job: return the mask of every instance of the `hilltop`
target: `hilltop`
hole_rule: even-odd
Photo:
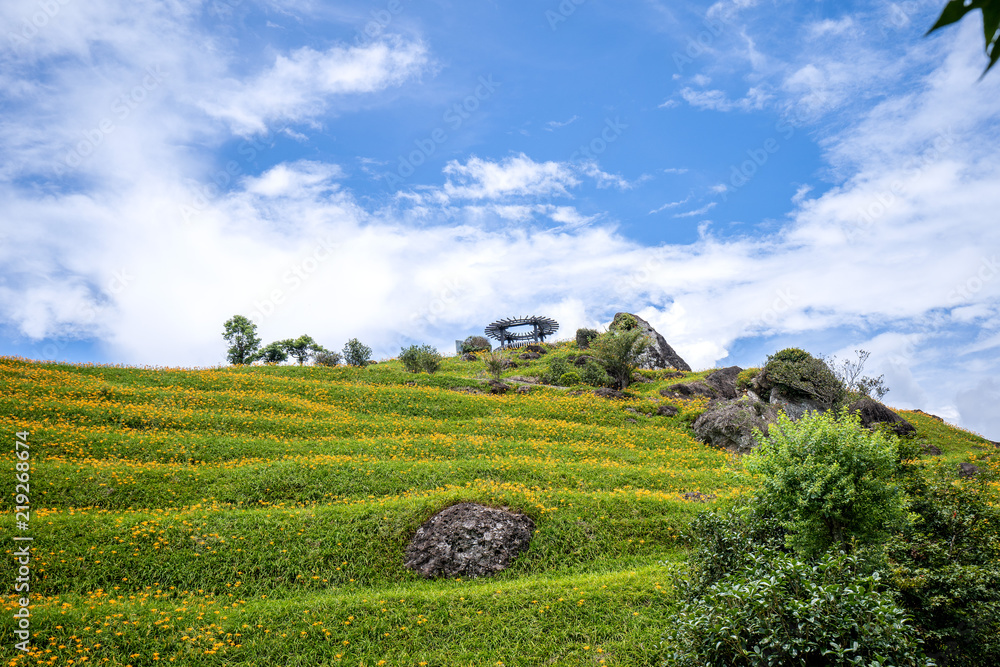
[[[308,665],[636,665],[656,662],[677,594],[670,581],[685,559],[685,528],[708,499],[738,495],[749,482],[732,473],[733,455],[697,442],[690,425],[706,406],[707,398],[663,398],[661,388],[703,378],[714,369],[699,372],[645,371],[623,400],[604,399],[586,387],[556,387],[533,382],[553,359],[580,353],[571,342],[505,373],[531,390],[491,395],[482,362],[446,358],[437,374],[408,374],[395,359],[366,367],[267,366],[182,369],[55,364],[0,357],[0,419],[8,438],[26,430],[31,448],[31,529],[34,535],[32,654],[9,657],[8,664],[189,664]],[[490,579],[426,581],[403,568],[404,550],[417,527],[437,511],[466,500],[529,514],[537,527],[529,549],[511,568]],[[919,412],[900,412],[950,466],[975,457],[989,442]],[[2,597],[6,613],[18,605],[8,588]],[[656,414],[664,402],[679,408],[673,417]],[[0,632],[4,644],[15,643],[8,623]]]

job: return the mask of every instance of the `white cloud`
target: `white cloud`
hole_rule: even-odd
[[[717,202],[710,202],[707,204],[697,209],[673,215],[673,217],[678,218],[693,217],[705,214],[717,205]]]
[[[511,196],[543,196],[554,195],[569,196],[568,188],[579,184],[579,180],[568,165],[552,161],[537,163],[523,153],[495,162],[472,157],[464,164],[451,160],[443,171],[449,177],[442,191],[451,199],[494,199]]]
[[[298,122],[312,119],[326,112],[332,97],[356,94],[370,94],[392,86],[397,86],[421,72],[428,63],[427,49],[422,42],[407,42],[397,39],[370,44],[362,47],[332,47],[322,52],[305,46],[286,55],[278,55],[273,66],[249,80],[229,80],[218,85],[218,92],[200,105],[209,115],[227,121],[236,133],[246,135],[263,132],[272,122]]]
[[[546,125],[545,129],[550,132],[555,130],[569,125],[579,119],[579,116],[575,115],[565,121],[549,121]]]
[[[762,109],[771,96],[757,87],[750,88],[744,97],[732,101],[723,91],[715,89],[709,90],[696,90],[687,86],[679,91],[684,100],[696,108],[726,112],[735,110],[744,111],[749,111]]]

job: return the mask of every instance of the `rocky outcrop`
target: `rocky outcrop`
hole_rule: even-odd
[[[897,436],[907,436],[915,433],[916,429],[913,425],[882,404],[868,397],[864,397],[851,404],[848,408],[850,412],[859,414],[861,425],[870,430],[876,430],[882,424],[886,424]]]
[[[816,411],[822,413],[832,408],[832,403],[792,394],[779,387],[773,387],[770,391],[768,402],[773,406],[782,410],[793,421],[797,421],[809,411]]]
[[[593,394],[599,397],[614,399],[626,399],[630,397],[626,394],[610,388],[599,388],[593,391]]]
[[[693,427],[696,436],[705,443],[740,454],[747,454],[758,444],[753,433],[755,427],[767,435],[769,425],[777,421],[777,409],[772,405],[746,397],[736,400],[718,401],[710,405],[706,411],[694,422]]]
[[[442,576],[475,578],[494,574],[507,568],[517,556],[528,548],[534,529],[534,522],[528,516],[472,503],[461,503],[447,508],[432,517],[417,530],[406,552],[405,566],[428,579]]]
[[[666,403],[659,405],[656,410],[656,414],[660,416],[672,417],[677,415],[679,413],[679,409],[676,406]]]
[[[665,397],[682,398],[694,398],[700,396],[707,396],[711,398],[716,398],[718,394],[717,390],[704,381],[694,381],[694,382],[678,384],[667,387],[660,390],[660,394]]]
[[[691,371],[691,367],[678,355],[662,336],[645,320],[631,313],[643,333],[650,339],[651,344],[639,359],[639,368],[650,370],[670,368],[685,371]],[[615,318],[616,319],[628,313],[616,313]]]
[[[737,377],[743,369],[738,366],[731,366],[716,371],[705,377],[705,383],[716,389],[718,396],[728,399],[736,399],[740,393],[737,390],[736,383]]]

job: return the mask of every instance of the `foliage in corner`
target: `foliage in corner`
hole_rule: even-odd
[[[882,585],[879,574],[856,555],[829,551],[812,560],[795,554],[754,553],[748,557],[748,565],[724,576],[700,595],[683,603],[665,637],[670,648],[666,663],[674,667],[811,665],[865,667],[883,665],[915,667],[935,664],[924,657],[916,631],[908,617]]]
[[[889,540],[885,547],[890,583],[899,591],[902,604],[913,616],[930,655],[941,658],[943,664],[965,667],[1000,664],[1000,493],[996,485],[996,475],[984,465],[975,479],[958,479],[955,472],[939,462],[906,480],[908,509],[916,519]]]
[[[969,12],[979,9],[982,13],[985,44],[984,48],[989,61],[984,71],[983,76],[995,65],[1000,56],[1000,49],[997,44],[1000,39],[1000,0],[949,0],[935,24],[928,30],[927,35],[941,28],[955,23],[962,19]]]

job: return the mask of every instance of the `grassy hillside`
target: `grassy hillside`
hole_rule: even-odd
[[[86,664],[411,665],[655,665],[674,598],[670,575],[684,563],[683,528],[704,505],[683,498],[691,490],[721,497],[738,492],[728,456],[693,440],[688,425],[703,404],[670,400],[682,410],[675,418],[654,415],[660,388],[683,380],[646,372],[651,381],[629,387],[635,398],[619,402],[555,387],[535,387],[529,394],[483,394],[483,365],[449,358],[435,375],[408,375],[394,360],[367,368],[263,367],[192,370],[63,365],[0,357],[0,425],[9,444],[17,431],[30,431],[33,649],[27,656],[10,649],[15,641],[10,621],[0,624],[4,661],[10,665]],[[406,546],[416,527],[436,512],[462,500],[521,510],[535,520],[537,530],[529,550],[508,570],[491,579],[425,581],[401,567]],[[950,460],[964,460],[983,439],[909,411],[903,414]],[[9,515],[0,528],[9,563],[15,524]],[[2,599],[8,620],[17,598],[6,585]],[[539,374],[547,358],[508,374]],[[553,354],[564,356],[574,347],[566,343]],[[13,444],[6,455],[13,477]]]

